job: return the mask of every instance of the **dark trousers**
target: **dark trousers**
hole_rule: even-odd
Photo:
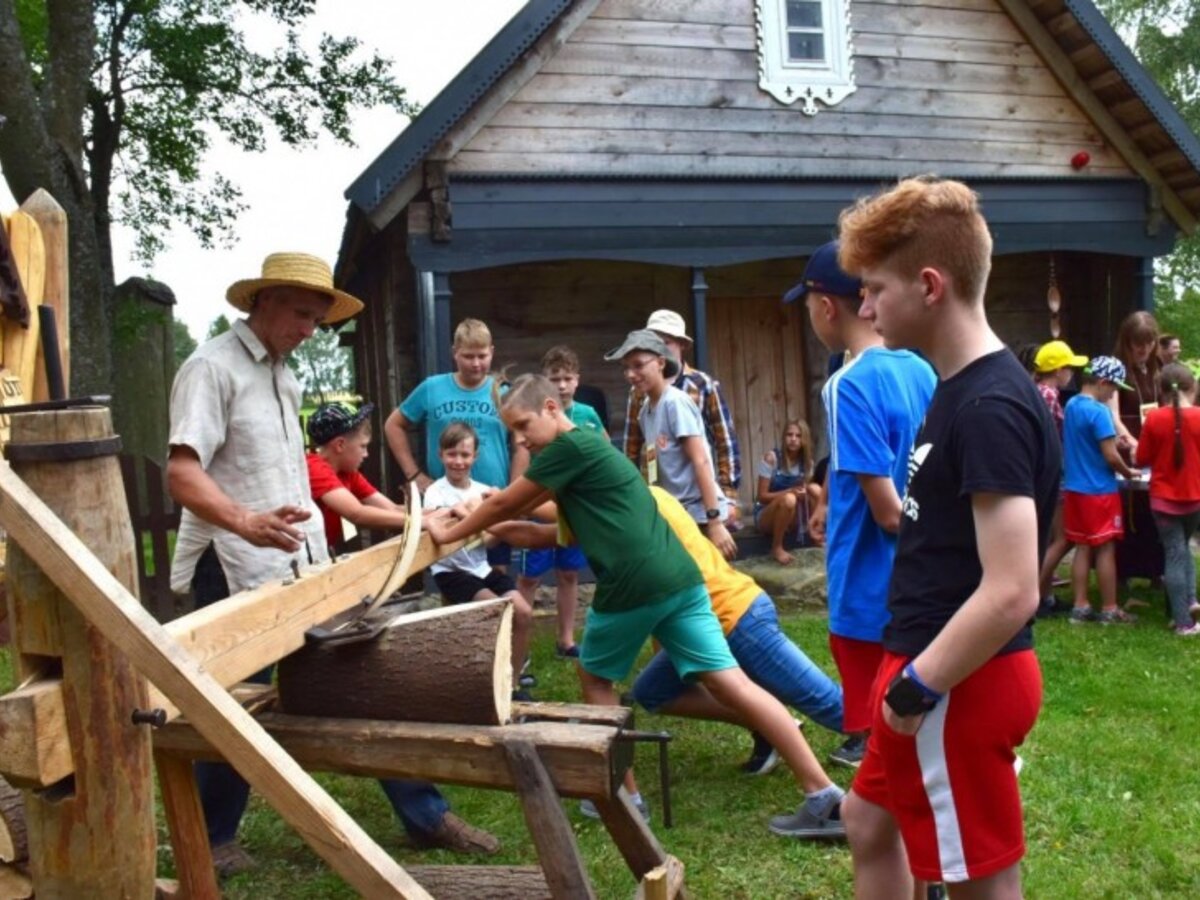
[[[233,841],[249,799],[249,784],[227,763],[196,762],[195,774],[211,846],[215,847]],[[449,804],[434,785],[426,781],[391,779],[381,779],[380,784],[395,813],[408,833],[417,837],[435,830],[449,808]],[[196,607],[201,608],[228,597],[230,593],[227,582],[214,547],[210,545],[198,561],[192,583]],[[246,680],[261,684],[271,684],[274,666],[269,666]]]

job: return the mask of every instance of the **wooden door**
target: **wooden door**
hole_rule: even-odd
[[[775,295],[767,297],[715,298],[708,302],[709,372],[719,380],[733,415],[741,450],[742,472],[740,499],[748,523],[757,484],[756,467],[763,454],[777,446],[785,422],[794,418],[805,419],[808,411],[808,381],[805,374],[805,308],[802,303],[783,305]]]

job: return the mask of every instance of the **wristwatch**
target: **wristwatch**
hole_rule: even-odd
[[[925,714],[932,710],[943,696],[924,685],[911,671],[911,663],[892,679],[884,700],[899,717],[908,717]]]
[[[710,522],[721,519],[720,508],[705,509],[706,519]]]

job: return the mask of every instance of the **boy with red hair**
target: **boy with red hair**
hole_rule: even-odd
[[[1038,570],[1055,503],[1062,453],[1049,413],[1024,369],[989,326],[983,304],[993,242],[974,193],[959,182],[923,178],[908,180],[841,213],[840,263],[864,281],[863,315],[872,321],[888,346],[915,348],[932,363],[940,378],[912,452],[888,603],[891,619],[883,634],[885,654],[873,690],[874,720],[865,758],[843,807],[859,898],[923,894],[923,881],[945,881],[951,896],[1019,898],[1024,839],[1014,751],[1035,723],[1041,700],[1041,675],[1032,647],[1031,620],[1038,606]]]

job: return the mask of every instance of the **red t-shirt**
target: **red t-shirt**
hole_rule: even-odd
[[[1136,461],[1139,466],[1151,466],[1150,497],[1176,501],[1200,501],[1200,407],[1186,407],[1181,409],[1182,423],[1183,464],[1177,469],[1174,464],[1175,440],[1175,411],[1173,407],[1161,407],[1150,411],[1144,420],[1136,454]]]
[[[332,491],[341,488],[348,489],[358,499],[362,501],[378,492],[358,470],[346,474],[335,471],[328,461],[316,453],[307,453],[306,458],[312,496],[319,506],[323,516],[326,539],[331,550],[344,541],[341,516],[322,503],[320,498]]]

